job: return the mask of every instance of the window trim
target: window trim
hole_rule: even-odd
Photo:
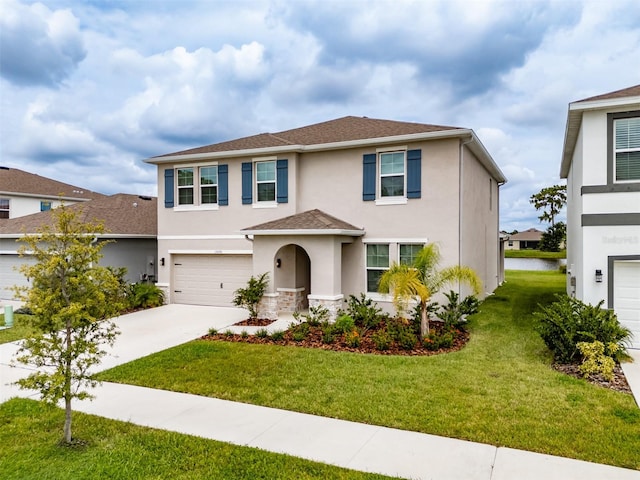
[[[607,186],[583,186],[580,193],[605,193],[623,191],[640,191],[640,180],[618,181],[615,180],[615,149],[614,126],[614,122],[619,119],[640,117],[640,110],[635,110],[631,111],[610,113],[607,114]]]
[[[392,262],[400,264],[400,251],[402,245],[414,245],[423,247],[430,242],[425,238],[370,238],[362,240],[365,246],[364,251],[364,264],[365,268],[364,285],[364,292],[371,298],[377,301],[391,301],[392,294],[383,294],[376,291],[374,292],[368,290],[368,270],[380,270],[387,271],[391,266]],[[367,249],[368,245],[387,245],[389,253],[389,262],[387,268],[377,267],[369,267],[367,263]]]
[[[398,200],[405,200],[401,203],[406,203],[407,195],[407,152],[406,147],[401,149],[396,149],[377,151],[377,198],[380,202],[389,204],[394,203],[398,204]],[[402,174],[403,184],[403,195],[383,195],[382,188],[382,179],[386,177],[398,177],[398,174],[382,174],[382,159],[383,155],[397,154],[395,153],[402,153],[403,157],[403,170]]]
[[[173,209],[177,211],[210,210],[218,210],[220,203],[220,165],[217,163],[180,165],[175,167],[175,201]],[[201,168],[216,167],[216,203],[202,203],[202,195]],[[178,170],[193,169],[193,184],[189,186],[179,186],[179,179]],[[193,203],[189,204],[179,204],[180,198],[179,192],[181,188],[193,188]],[[204,185],[204,187],[210,187],[214,185]]]
[[[614,116],[612,123],[612,137],[613,157],[612,174],[614,183],[619,184],[635,183],[640,182],[640,178],[621,180],[617,179],[617,165],[618,153],[629,153],[636,152],[640,153],[640,146],[633,148],[624,148],[618,149],[616,143],[616,127],[619,122],[625,120],[636,120],[640,123],[640,116],[624,116],[626,117],[615,118]]]
[[[364,255],[365,253],[365,291],[367,294],[374,293],[379,293],[376,291],[370,291],[368,287],[369,287],[369,271],[379,271],[383,273],[389,269],[391,265],[391,245],[388,243],[374,243],[373,242],[365,244]],[[368,264],[368,250],[369,246],[387,246],[387,267],[370,267]]]
[[[6,212],[7,217],[1,216],[0,215],[0,219],[7,219],[11,218],[10,214],[11,210],[11,200],[10,198],[2,197],[4,198],[0,198],[0,200],[5,201],[6,199],[6,208],[0,208],[0,212]]]
[[[254,174],[254,182],[253,188],[254,190],[255,200],[254,204],[262,206],[277,205],[277,177],[278,179],[277,170],[277,158],[270,159],[264,159],[254,160],[253,164]],[[258,181],[258,165],[267,163],[273,163],[273,180],[265,181]],[[258,193],[258,184],[271,184],[272,182],[274,189],[274,195],[273,200],[260,200]]]

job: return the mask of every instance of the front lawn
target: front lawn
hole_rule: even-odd
[[[171,432],[157,430],[74,412],[74,435],[87,443],[73,447],[57,445],[61,437],[65,411],[30,400],[14,399],[0,405],[0,471],[2,480],[47,479],[63,480],[80,479],[231,479],[315,479],[320,478],[361,480],[390,478],[385,476],[361,473],[292,457]]]
[[[0,344],[16,341],[26,337],[30,331],[30,327],[27,326],[28,315],[18,314],[14,314],[14,326],[10,328],[0,330]],[[5,326],[4,313],[0,314],[0,326]]]
[[[562,259],[566,258],[566,249],[559,252],[552,252],[529,249],[524,249],[522,250],[505,250],[505,258],[534,258],[557,259]]]
[[[314,349],[199,340],[123,365],[102,374],[101,379],[221,398],[367,423],[417,431],[639,469],[640,465],[640,411],[630,395],[614,392],[556,372],[550,366],[551,358],[539,336],[533,331],[532,314],[539,303],[548,304],[564,287],[564,275],[553,272],[524,272],[508,271],[506,283],[483,303],[469,325],[471,337],[466,347],[458,352],[428,357],[385,356],[326,351]]]

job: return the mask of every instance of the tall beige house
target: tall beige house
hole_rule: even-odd
[[[391,298],[377,293],[377,278],[394,262],[410,262],[418,250],[427,242],[437,242],[443,255],[442,266],[461,264],[474,268],[482,280],[485,294],[492,292],[502,280],[499,234],[499,188],[507,179],[471,129],[350,116],[277,133],[266,133],[146,159],[158,167],[158,281],[172,303],[231,306],[234,290],[245,285],[251,275],[269,272],[270,283],[263,305],[263,315],[273,317],[279,312],[303,309],[320,303],[335,313],[349,295],[364,292],[389,310]]]

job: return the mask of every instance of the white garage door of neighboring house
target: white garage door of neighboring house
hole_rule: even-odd
[[[19,271],[19,267],[24,264],[34,264],[35,260],[31,257],[20,257],[16,254],[4,254],[0,256],[0,299],[10,300],[15,298],[15,294],[11,287],[16,286],[29,286],[29,283],[24,275]]]
[[[640,261],[616,261],[614,264],[614,309],[621,324],[630,329],[633,335],[632,342],[632,348],[640,348]]]
[[[252,273],[252,255],[191,255],[181,254],[173,256],[172,261],[173,274],[172,297],[174,303],[219,306],[233,306],[233,294],[238,288],[245,287]]]

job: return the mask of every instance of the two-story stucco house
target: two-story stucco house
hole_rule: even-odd
[[[389,298],[376,293],[378,277],[393,262],[408,261],[427,242],[438,242],[443,256],[442,266],[464,264],[476,269],[483,282],[485,292],[492,292],[501,280],[498,222],[499,186],[507,180],[471,129],[355,117],[347,117],[276,133],[266,133],[146,159],[158,167],[158,239],[160,264],[157,284],[166,290],[170,302],[230,306],[235,291],[253,274],[269,273],[270,283],[261,314],[272,317],[279,311],[293,311],[321,303],[334,313],[349,295],[364,292],[388,308]]]
[[[640,348],[640,85],[570,103],[568,113],[560,176],[567,179],[567,293],[594,305],[604,299],[606,308],[614,309],[621,323],[633,331],[633,348]]]

